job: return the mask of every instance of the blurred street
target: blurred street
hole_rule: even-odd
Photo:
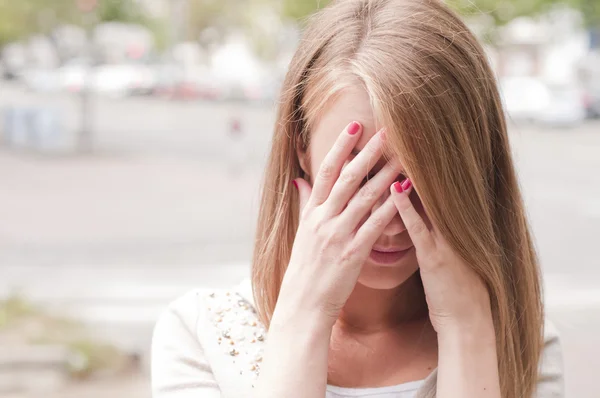
[[[91,155],[43,154],[0,148],[0,296],[16,289],[50,308],[88,321],[99,335],[107,337],[124,348],[145,354],[150,342],[151,328],[158,314],[169,301],[190,288],[231,286],[247,276],[263,166],[274,119],[272,108],[215,103],[184,103],[145,98],[109,99],[95,99],[93,119],[94,151]],[[567,365],[568,397],[593,397],[594,371],[600,368],[600,346],[596,341],[600,331],[600,266],[597,253],[600,223],[600,123],[591,121],[566,130],[525,124],[510,127],[517,163],[545,275],[548,314],[561,331]],[[57,109],[65,120],[66,132],[75,132],[78,125],[79,97],[65,95],[44,97],[4,85],[0,99],[0,110],[9,106],[37,104]],[[228,134],[232,117],[239,117],[242,136],[234,144]],[[231,145],[238,145],[241,150],[231,150]]]

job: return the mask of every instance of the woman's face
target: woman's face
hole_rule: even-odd
[[[304,170],[311,178],[317,175],[321,163],[341,132],[354,119],[363,125],[363,133],[355,149],[359,152],[382,126],[376,125],[368,96],[365,90],[361,88],[345,89],[324,111],[311,132],[309,153],[299,152],[300,162]],[[397,287],[407,280],[418,268],[415,250],[400,216],[396,215],[386,227],[383,233],[372,248],[385,251],[390,249],[403,250],[410,248],[408,252],[398,259],[391,262],[387,261],[378,261],[377,253],[372,253],[364,265],[361,273],[358,282],[368,287],[378,289],[389,289]],[[417,211],[424,217],[423,207],[414,190],[410,196]],[[375,162],[370,176],[382,168],[386,161],[383,157]],[[389,195],[389,188],[380,198],[371,211],[377,209],[386,199]],[[348,158],[349,162],[356,155],[352,155]],[[399,175],[397,180],[403,180],[403,176]]]

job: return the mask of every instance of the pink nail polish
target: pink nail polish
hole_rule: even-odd
[[[393,185],[393,186],[396,191],[396,192],[401,193],[403,192],[403,189],[401,184],[399,183],[401,182],[396,181]]]
[[[360,124],[355,121],[354,121],[348,126],[348,130],[347,130],[350,135],[354,135],[358,132],[360,128]]]
[[[410,179],[408,178],[404,180],[401,185],[403,190],[405,191],[409,190],[412,186],[412,183]]]
[[[298,185],[296,181],[297,180],[292,180],[292,182],[296,189],[298,189]]]

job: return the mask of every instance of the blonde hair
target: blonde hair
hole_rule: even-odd
[[[342,0],[334,2],[311,18],[287,74],[281,94],[271,151],[267,167],[258,222],[252,272],[254,294],[261,319],[268,325],[276,304],[282,279],[289,260],[298,222],[298,201],[290,181],[302,175],[296,148],[308,145],[310,128],[322,108],[347,86],[359,82],[369,94],[374,114],[378,122],[387,129],[391,152],[401,160],[407,175],[412,179],[429,217],[454,249],[481,278],[489,290],[497,339],[497,347],[502,397],[531,397],[535,389],[543,340],[543,314],[539,269],[511,156],[505,119],[494,76],[482,48],[462,21],[439,0]],[[427,396],[436,396],[433,386]]]

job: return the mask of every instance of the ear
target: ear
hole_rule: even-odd
[[[300,142],[296,146],[296,154],[298,158],[300,166],[304,174],[303,178],[309,182],[311,181],[310,176],[310,157],[308,152],[308,148]]]

